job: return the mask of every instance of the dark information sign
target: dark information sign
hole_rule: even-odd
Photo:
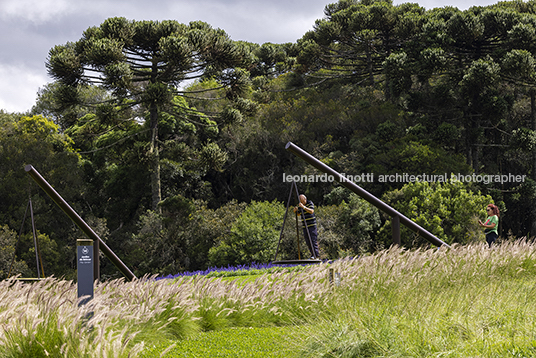
[[[86,297],[79,302],[79,305],[83,305],[93,298],[94,274],[93,240],[77,240],[77,270],[78,292],[78,298]]]

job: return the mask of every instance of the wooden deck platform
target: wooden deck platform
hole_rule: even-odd
[[[304,259],[298,260],[300,259],[296,259],[294,260],[283,260],[273,261],[272,264],[316,264],[321,263],[323,262],[319,259]]]

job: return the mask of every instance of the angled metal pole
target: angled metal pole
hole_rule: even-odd
[[[291,196],[292,194],[292,186],[291,187],[291,188],[287,202],[286,210],[284,215],[282,227],[281,228],[279,240],[275,255],[273,261],[276,261],[278,254],[280,246],[281,241],[283,237],[283,234],[286,220],[289,208]],[[293,183],[290,185],[295,185],[294,184],[294,181]]]
[[[29,201],[24,215],[22,222],[17,241],[15,247],[11,263],[8,274],[7,278],[11,277],[12,268],[13,268],[16,256],[16,253],[21,237],[24,226],[25,220],[27,216],[30,204]]]
[[[45,278],[44,268],[43,268],[40,251],[39,244],[37,238],[35,224],[33,209],[31,198],[31,196],[30,195],[29,202],[32,225],[32,231],[33,235],[36,258],[37,270],[37,278],[41,279],[41,272],[43,273],[43,278]],[[41,271],[40,269],[40,264],[41,266]]]
[[[71,219],[89,238],[99,243],[100,252],[101,250],[123,274],[127,278],[130,280],[137,278],[130,270],[115,254],[100,238],[93,230],[71,207],[54,189],[33,167],[32,165],[26,165],[25,170],[47,194]]]
[[[314,167],[322,172],[332,176],[334,180],[338,182],[343,186],[349,189],[367,201],[392,217],[398,217],[400,223],[404,225],[433,244],[439,247],[443,246],[450,247],[450,246],[393,208],[387,204],[357,185],[352,181],[343,176],[333,169],[312,156],[308,153],[291,142],[286,143],[286,149]]]
[[[298,214],[299,213],[295,212],[296,222],[297,241],[298,255],[298,259],[301,260],[300,240],[299,229]]]
[[[392,228],[392,238],[393,244],[400,246],[401,244],[400,225],[400,220],[398,216],[394,216],[393,218],[392,216],[392,224],[391,222]]]

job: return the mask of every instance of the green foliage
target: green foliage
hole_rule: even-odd
[[[62,131],[67,129],[76,123],[81,118],[90,113],[94,113],[94,108],[82,106],[77,103],[76,97],[80,97],[82,103],[98,103],[107,100],[110,96],[104,89],[94,86],[84,86],[75,90],[56,82],[45,85],[38,90],[36,103],[32,108],[31,113],[36,115],[40,114],[47,118],[52,120],[61,127]]]
[[[482,240],[484,237],[477,221],[486,217],[485,208],[488,204],[493,203],[493,199],[488,195],[473,192],[468,185],[459,181],[449,182],[445,183],[437,182],[415,182],[406,184],[400,189],[386,193],[382,198],[385,202],[448,244],[458,243],[465,244]],[[401,237],[402,245],[408,247],[420,246],[426,244],[422,239],[401,224]],[[391,223],[388,219],[380,231],[380,237],[387,245],[390,241]]]
[[[238,67],[248,62],[247,48],[234,43],[223,30],[213,28],[208,24],[198,21],[186,25],[173,21],[132,21],[119,17],[106,19],[100,26],[87,29],[79,41],[51,49],[46,65],[50,75],[57,81],[57,91],[68,89],[72,95],[68,97],[55,96],[61,108],[72,109],[74,105],[98,106],[96,111],[97,129],[91,133],[98,138],[96,145],[103,144],[96,151],[113,146],[143,132],[150,132],[150,135],[136,137],[139,144],[137,150],[144,155],[145,172],[149,173],[151,209],[156,212],[160,210],[158,206],[162,198],[162,184],[160,165],[161,144],[171,140],[175,141],[184,134],[195,134],[196,125],[212,127],[200,134],[212,136],[216,133],[213,126],[242,121],[245,101],[241,97],[249,91],[249,72]],[[110,93],[111,98],[92,103],[84,102],[81,94],[86,85],[98,86]],[[221,99],[223,103],[217,110],[189,107],[184,98],[194,98],[200,103],[210,102],[214,99]],[[200,91],[187,94],[178,88],[182,82],[198,77],[205,87]],[[205,149],[203,159],[218,170],[226,158],[224,154],[207,155]],[[125,132],[120,128],[126,122],[139,125],[140,118],[144,118],[146,129],[138,128],[137,133]],[[201,145],[206,144],[207,138],[200,137]],[[186,137],[180,139],[195,147]],[[74,121],[67,121],[69,126],[76,125]],[[127,152],[130,148],[126,147],[120,148]]]
[[[173,21],[131,21],[124,18],[108,18],[99,26],[88,28],[77,42],[52,48],[46,66],[56,82],[41,89],[31,116],[0,114],[0,222],[17,231],[29,191],[23,165],[33,163],[73,206],[94,224],[116,251],[138,273],[175,273],[179,270],[203,269],[214,262],[239,262],[255,258],[244,242],[269,240],[256,234],[264,224],[271,228],[265,235],[276,236],[270,223],[246,225],[245,202],[285,201],[289,186],[280,180],[283,174],[320,174],[283,149],[290,140],[339,172],[351,175],[374,174],[375,181],[358,183],[373,194],[391,201],[447,242],[468,243],[481,231],[469,223],[481,203],[467,192],[441,186],[402,188],[403,183],[378,182],[380,175],[401,174],[483,173],[524,175],[535,179],[534,156],[535,20],[534,3],[508,2],[462,11],[453,7],[427,10],[416,4],[395,5],[391,2],[346,0],[327,5],[324,18],[294,44],[232,42],[225,32],[198,21],[183,25]],[[329,258],[365,253],[390,244],[388,218],[379,236],[377,214],[332,183],[304,183],[299,186],[317,204],[321,250]],[[514,237],[534,235],[536,219],[534,181],[519,183],[474,183],[469,189],[502,204],[501,235]],[[46,272],[68,276],[74,262],[72,241],[80,234],[40,190],[29,185],[36,210],[37,227],[50,249],[45,260]],[[287,259],[296,255],[294,220],[290,220],[280,252]],[[26,232],[17,260],[32,262],[31,240]],[[405,246],[424,244],[407,232]],[[103,262],[105,277],[113,277],[116,268]],[[469,203],[470,210],[448,198],[449,194]]]
[[[63,267],[65,264],[62,259],[62,251],[60,250],[56,241],[52,239],[46,234],[40,232],[40,230],[36,230],[36,237],[38,248],[38,254],[43,262],[43,268],[39,267],[39,271],[45,270],[40,274],[44,277],[51,276],[55,272],[60,272],[67,268]],[[21,261],[25,262],[30,268],[27,272],[32,276],[29,277],[40,277],[37,275],[36,250],[32,231],[21,236],[21,237],[17,251]],[[70,258],[75,255],[69,255]],[[74,248],[74,245],[70,246]]]
[[[375,251],[379,246],[375,239],[375,235],[381,224],[379,210],[369,203],[355,194],[344,188],[339,186],[326,196],[328,202],[341,203],[337,205],[324,206],[318,207],[317,212],[320,250],[329,258],[333,259],[341,257],[353,256],[367,252]]]
[[[279,238],[280,227],[285,209],[283,205],[277,201],[267,202],[260,202],[252,201],[234,223],[231,228],[230,235],[221,239],[209,252],[209,259],[212,266],[221,266],[243,264],[254,262],[264,263],[273,259]]]
[[[19,275],[23,277],[29,277],[29,269],[25,261],[20,259],[16,261],[15,252],[17,237],[14,231],[10,230],[8,226],[5,225],[0,227],[0,279],[5,279],[9,277]]]
[[[210,266],[209,250],[218,242],[223,241],[230,236],[232,227],[245,208],[245,204],[239,204],[233,201],[215,210],[208,208],[204,202],[190,200],[182,196],[178,195],[165,199],[161,204],[163,215],[150,211],[140,217],[137,233],[128,242],[126,248],[130,253],[128,258],[137,268],[135,273],[140,275],[147,274],[174,275],[183,270],[190,271],[205,269]]]
[[[333,205],[315,206],[315,215],[317,219],[317,227],[319,248],[321,258],[334,259],[341,257],[350,256],[354,254],[354,252],[346,248],[345,241],[349,238],[344,234],[347,234],[347,228],[341,225],[341,217],[344,211],[343,204],[337,205]],[[295,242],[291,249],[295,250]],[[301,230],[300,231],[300,236],[304,236]],[[306,250],[306,246],[301,246]]]
[[[515,149],[521,148],[525,151],[532,151],[536,149],[536,133],[532,130],[522,127],[512,131],[511,145]]]
[[[378,209],[363,199],[352,193],[347,204],[345,201],[341,205],[343,209],[338,219],[338,227],[345,230],[345,238],[343,248],[346,250],[350,250],[357,254],[365,252],[373,251],[379,248],[375,242],[375,234],[380,226],[380,215]]]
[[[205,269],[212,265],[210,259],[210,250],[220,242],[231,236],[231,230],[234,224],[246,208],[246,204],[231,201],[226,204],[216,209],[208,209],[205,205],[199,206],[195,214],[191,216],[190,226],[185,227],[185,235],[192,244],[189,249],[189,255],[192,268],[201,269]]]
[[[42,247],[42,258],[47,275],[72,277],[73,273],[70,264],[74,242],[80,233],[72,229],[72,222],[31,179],[24,171],[24,166],[30,164],[56,189],[64,199],[77,209],[81,194],[84,190],[84,185],[81,180],[79,168],[79,155],[73,150],[73,142],[69,136],[58,132],[59,127],[51,121],[41,116],[7,116],[1,121],[0,132],[0,197],[0,222],[13,230],[19,231],[27,208],[29,197],[31,197],[35,216],[35,225]],[[35,254],[28,211],[16,259],[20,263],[32,268],[33,276],[38,276],[35,267]],[[25,274],[32,275],[28,270],[24,270]]]
[[[221,172],[225,163],[227,162],[228,156],[226,152],[222,151],[220,147],[215,143],[209,143],[201,149],[201,162],[206,168],[210,168]]]
[[[389,2],[348,2],[344,1],[326,6],[326,17],[321,20],[317,20],[313,31],[306,33],[298,43],[301,51],[297,61],[302,65],[302,71],[314,71],[320,68],[329,70],[325,76],[339,78],[343,76],[355,82],[363,82],[370,86],[374,86],[380,73],[385,68],[392,80],[392,90],[398,94],[410,84],[407,61],[404,53],[392,54],[392,48],[403,48],[406,43],[409,48],[421,25],[424,9],[416,5],[412,6],[407,4],[394,6]]]

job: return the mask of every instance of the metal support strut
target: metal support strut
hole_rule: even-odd
[[[288,142],[285,149],[291,152],[303,160],[322,172],[332,176],[334,180],[338,182],[343,186],[352,191],[382,211],[394,218],[393,225],[393,234],[399,234],[399,229],[397,229],[397,225],[402,224],[420,235],[431,243],[439,247],[443,246],[450,247],[450,246],[393,208],[365,190],[333,169],[312,156],[308,153],[291,142]]]
[[[305,263],[318,263],[321,261],[317,259],[303,260],[301,259],[300,244],[299,223],[298,220],[298,212],[295,213],[296,219],[296,235],[298,254],[298,260],[286,260],[276,261],[278,256],[279,250],[284,234],[285,223],[289,209],[292,196],[294,191],[297,199],[299,203],[299,193],[296,182],[292,181],[290,190],[287,202],[286,208],[280,233],[279,241],[277,246],[274,261],[271,263],[278,264]],[[306,243],[309,242],[311,248],[313,247],[312,242],[311,236],[308,230],[304,227],[308,237],[305,237]],[[300,207],[300,213],[304,218],[304,210]]]
[[[105,256],[109,258],[112,262],[123,274],[127,279],[132,280],[137,277],[130,270],[115,254],[100,238],[92,229],[71,207],[54,189],[33,167],[32,165],[26,165],[25,170],[47,194],[71,219],[88,237],[98,243],[100,251],[102,251]]]

